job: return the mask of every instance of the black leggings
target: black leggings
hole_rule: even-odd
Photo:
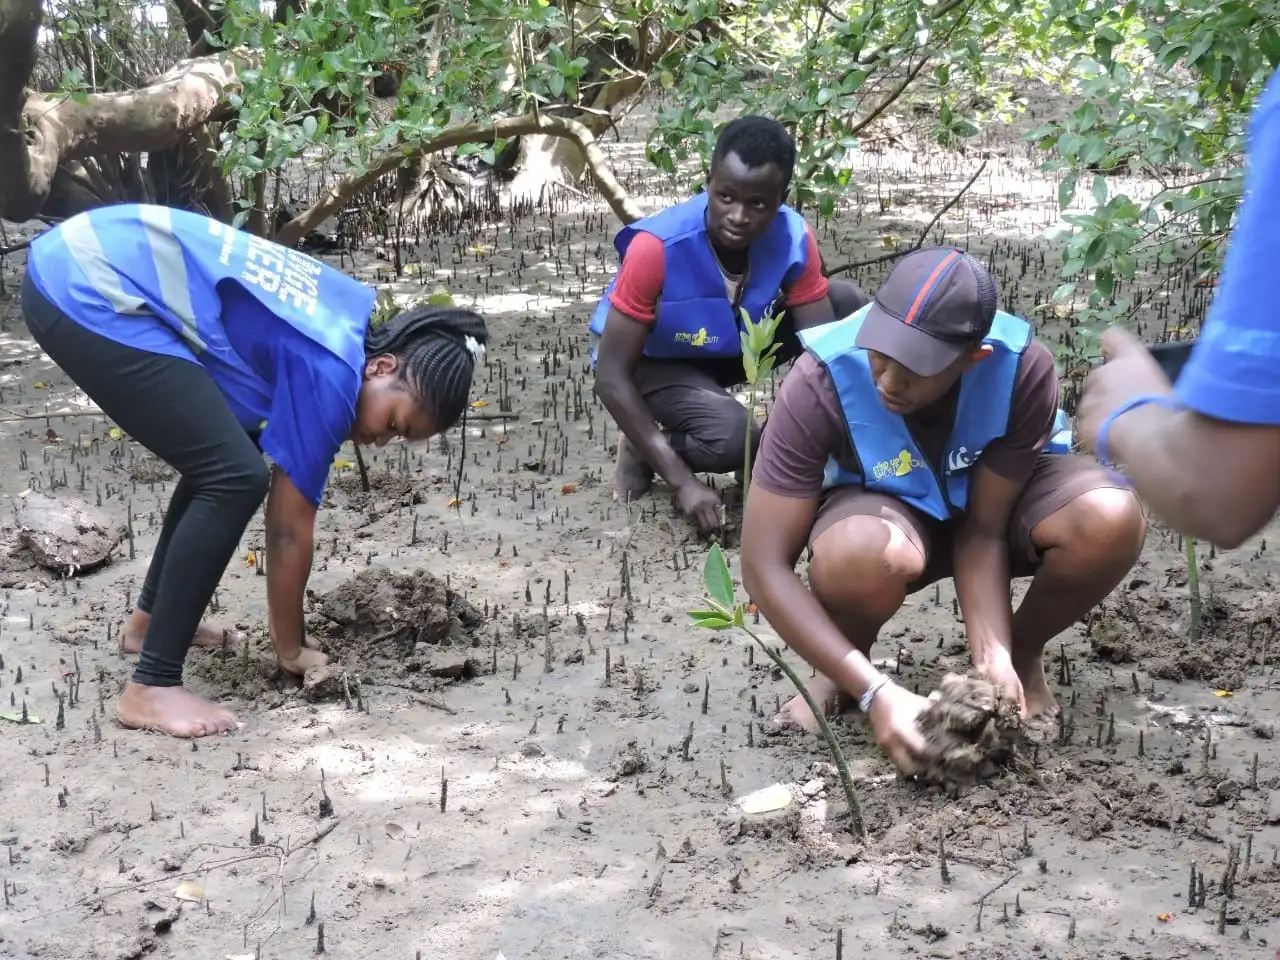
[[[22,284],[21,305],[29,330],[47,354],[123,431],[180,473],[138,601],[138,608],[152,615],[133,682],[155,686],[181,686],[185,656],[205,611],[249,521],[267,494],[270,471],[254,441],[236,419],[221,392],[204,368],[189,360],[140,350],[112,341],[77,324],[46,299],[27,274]]]

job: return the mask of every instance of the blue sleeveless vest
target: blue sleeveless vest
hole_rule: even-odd
[[[644,350],[645,356],[668,359],[741,356],[740,323],[726,294],[726,284],[711,247],[704,222],[709,201],[705,192],[622,228],[613,241],[621,258],[637,231],[649,232],[663,241],[666,252],[664,281],[655,320]],[[799,276],[807,260],[807,230],[804,218],[784,204],[766,231],[749,249],[749,269],[740,305],[746,308],[753,321],[758,321],[777,296],[783,285]],[[610,281],[591,318],[589,328],[596,341],[604,329],[616,278]],[[590,356],[594,365],[596,354],[594,342]]]
[[[1000,310],[984,343],[993,346],[994,353],[962,375],[955,422],[945,448],[941,474],[918,449],[902,417],[887,411],[881,402],[872,377],[866,351],[853,345],[870,304],[847,318],[799,333],[804,345],[827,369],[837,392],[862,473],[844,469],[832,458],[828,461],[823,488],[860,483],[865,489],[897,498],[938,519],[949,520],[966,511],[971,473],[986,446],[1006,432],[1020,358],[1032,339],[1031,327],[1024,321]],[[1054,435],[1044,452],[1065,454],[1071,446],[1070,426],[1062,409],[1058,411]]]
[[[178,337],[171,348],[157,347],[159,352],[194,355],[234,403],[237,386],[266,386],[229,344],[221,319],[220,283],[233,280],[267,311],[343,361],[355,373],[357,386],[365,363],[364,336],[377,296],[370,287],[311,257],[198,214],[157,205],[125,204],[102,207],[73,217],[32,241],[29,265],[42,292],[69,317],[120,342],[145,348],[153,346],[156,319]]]

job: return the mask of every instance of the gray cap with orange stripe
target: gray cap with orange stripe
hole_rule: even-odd
[[[878,289],[856,339],[856,346],[883,354],[920,376],[935,376],[982,341],[990,331],[998,304],[997,285],[984,266],[969,254],[952,247],[926,247],[904,256]]]

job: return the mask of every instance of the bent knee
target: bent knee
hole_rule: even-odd
[[[1107,562],[1125,562],[1130,566],[1138,559],[1145,541],[1147,523],[1138,498],[1131,490],[1103,486],[1084,492],[1044,522],[1054,545],[1073,553]]]
[[[822,532],[813,543],[809,574],[812,585],[820,594],[831,595],[877,597],[890,587],[903,587],[923,575],[926,561],[923,551],[897,524],[876,515],[855,515],[841,519]]]
[[[266,497],[270,484],[270,470],[264,458],[257,456],[243,459],[227,467],[217,485],[226,495],[255,507]]]

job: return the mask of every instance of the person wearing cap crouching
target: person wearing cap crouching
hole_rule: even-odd
[[[900,768],[911,773],[923,744],[913,721],[928,701],[894,684],[868,660],[878,632],[911,594],[947,576],[953,579],[975,667],[1019,702],[1025,718],[1047,718],[1059,712],[1042,670],[1044,646],[1104,598],[1136,562],[1147,531],[1139,501],[1122,479],[1088,458],[1072,455],[1069,421],[1059,407],[1054,358],[1024,321],[997,309],[996,285],[982,264],[956,248],[924,248],[903,257],[869,304],[847,317],[801,333],[805,350],[786,378],[762,435],[742,530],[742,572],[747,592],[784,641],[819,672],[808,686],[818,702],[833,705],[846,696],[868,713],[878,742]],[[776,720],[813,730],[817,723],[799,696],[785,706]],[[1016,613],[1010,601],[1010,579],[1034,577]],[[794,568],[805,545],[810,549],[807,589]]]

